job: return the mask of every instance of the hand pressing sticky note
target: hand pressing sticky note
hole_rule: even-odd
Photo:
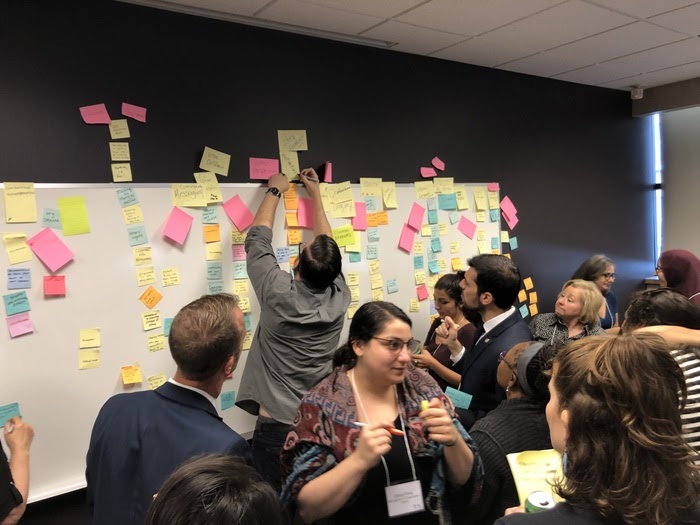
[[[151,309],[162,299],[162,295],[157,289],[150,285],[141,295],[139,298],[144,305],[148,308]]]
[[[121,376],[123,384],[126,385],[140,383],[142,382],[142,378],[141,369],[139,365],[129,365],[121,367]]]
[[[0,427],[4,427],[8,420],[14,417],[21,417],[21,415],[18,403],[14,402],[6,405],[0,406]]]

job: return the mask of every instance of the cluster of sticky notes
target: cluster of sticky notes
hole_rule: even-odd
[[[523,289],[520,290],[518,296],[518,302],[522,303],[519,308],[521,317],[534,316],[539,313],[537,304],[538,300],[537,292],[534,289],[534,284],[531,277],[527,277],[523,279]]]
[[[101,333],[100,328],[84,328],[80,330],[79,339],[79,370],[95,369],[99,367],[100,363]]]
[[[437,175],[436,169],[440,171],[444,171],[445,167],[445,163],[441,159],[436,156],[431,161],[432,166],[422,167],[421,166],[420,171],[421,177],[425,178],[429,178],[436,177]]]
[[[517,216],[517,210],[508,196],[505,196],[501,201],[500,206],[503,217],[511,230],[513,230],[519,220]]]
[[[30,305],[25,291],[8,294],[3,296],[3,300],[6,314],[6,322],[11,339],[13,338],[33,332],[33,326],[29,315]]]
[[[308,151],[307,135],[305,130],[278,130],[278,140],[280,160],[281,167],[280,171],[286,175],[289,180],[297,180],[300,172],[299,164],[298,151]]]

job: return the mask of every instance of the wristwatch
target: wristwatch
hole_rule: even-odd
[[[277,197],[277,198],[281,198],[283,196],[282,195],[279,189],[275,187],[271,187],[267,189],[266,194],[269,193],[270,193]]]

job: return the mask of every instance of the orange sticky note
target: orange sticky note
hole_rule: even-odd
[[[162,295],[157,289],[150,285],[141,295],[139,299],[147,308],[151,309],[162,299]]]
[[[298,220],[297,213],[293,212],[286,212],[285,215],[286,219],[287,227],[298,227],[299,225]]]
[[[203,235],[206,243],[217,242],[221,240],[220,232],[220,228],[218,224],[214,224],[212,225],[208,224],[203,226]]]
[[[537,304],[530,304],[529,307],[530,315],[533,316],[537,315],[538,313],[538,309]]]
[[[284,205],[286,210],[298,210],[298,196],[296,187],[293,183],[287,191],[283,193]]]
[[[367,227],[377,227],[379,224],[379,219],[378,215],[380,214],[376,213],[367,213],[366,218],[367,223]]]
[[[533,278],[528,277],[523,279],[523,283],[526,290],[529,290],[533,288],[534,286],[532,279]]]
[[[537,303],[538,301],[537,293],[533,291],[529,293],[529,302],[532,303]]]
[[[142,383],[142,378],[141,369],[139,365],[129,365],[121,367],[121,375],[123,384],[126,385],[138,383]]]
[[[302,240],[302,229],[288,229],[287,231],[288,241],[289,246],[301,244]]]

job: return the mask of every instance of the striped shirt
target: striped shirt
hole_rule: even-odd
[[[692,348],[684,347],[672,351],[671,354],[677,362],[683,371],[686,382],[687,392],[687,397],[686,404],[681,414],[684,433],[686,438],[691,446],[698,452],[700,452],[700,360]]]

